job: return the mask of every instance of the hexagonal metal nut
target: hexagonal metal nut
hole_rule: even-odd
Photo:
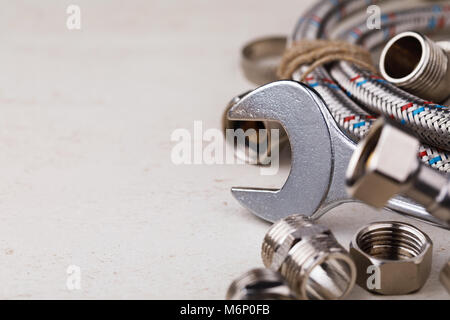
[[[278,271],[288,255],[290,250],[294,245],[303,240],[321,234],[330,233],[330,230],[326,227],[314,223],[306,217],[299,215],[291,215],[274,223],[271,228],[267,232],[262,245],[262,250],[261,254],[264,265],[274,271]]]
[[[419,290],[424,285],[430,274],[432,258],[432,241],[428,236],[413,226],[402,222],[377,222],[360,229],[350,244],[350,254],[357,267],[357,284],[367,291],[385,295],[398,295],[412,293]]]
[[[419,161],[417,155],[419,148],[419,142],[415,137],[397,127],[384,119],[380,119],[375,122],[366,138],[359,143],[350,160],[346,179],[348,192],[355,198],[373,206],[379,208],[383,207],[390,198],[399,193],[406,187],[410,179],[419,168]]]

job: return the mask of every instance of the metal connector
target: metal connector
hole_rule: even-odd
[[[428,212],[450,226],[450,182],[446,176],[422,164],[417,157],[419,143],[416,138],[392,123],[384,119],[379,119],[373,125],[368,135],[358,145],[350,160],[346,178],[347,190],[353,197],[378,208],[383,207],[388,200],[398,194],[402,194],[416,201],[425,207]]]
[[[424,99],[437,102],[443,102],[446,98],[450,96],[450,54],[448,50],[448,44],[445,42],[435,42],[420,33],[408,31],[399,34],[394,37],[387,43],[382,52],[379,65],[380,71],[383,77],[390,82]]]
[[[285,36],[270,36],[251,41],[242,48],[241,55],[241,64],[244,74],[248,80],[258,85],[261,85],[278,80],[276,73],[278,67],[281,61],[281,58],[286,48],[287,40]]]
[[[375,222],[359,230],[350,245],[350,254],[357,267],[357,282],[359,286],[371,292],[387,295],[396,295],[412,293],[422,288],[429,276],[432,262],[432,241],[428,236],[413,226],[402,222]]]
[[[295,297],[281,275],[277,272],[267,269],[259,268],[261,269],[253,269],[247,272],[232,282],[227,292],[226,297],[227,300],[294,300]]]
[[[353,288],[356,278],[356,267],[347,252],[337,241],[329,229],[314,223],[300,215],[293,215],[277,222],[268,231],[262,244],[262,258],[265,266],[275,271],[279,271],[286,280],[299,299],[313,300],[320,299],[339,299],[345,297]]]

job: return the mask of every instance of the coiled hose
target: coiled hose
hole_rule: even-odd
[[[450,112],[448,107],[421,99],[387,82],[378,76],[347,62],[341,61],[326,67],[317,67],[305,81],[321,95],[339,126],[348,136],[357,141],[366,135],[376,116],[381,114],[391,118],[414,130],[423,143],[419,152],[420,159],[429,166],[446,173],[450,172]],[[396,34],[404,31],[411,30],[429,34],[444,30],[450,30],[450,4],[425,4],[411,9],[406,9],[381,15],[381,29],[369,29],[365,21],[340,33],[337,38],[362,46],[368,50],[372,50],[387,41]],[[322,0],[301,17],[290,40],[291,43],[301,40],[328,39],[331,30],[335,29],[341,20],[359,11],[364,10],[370,5],[379,3],[382,1],[360,0]],[[293,77],[298,80],[302,72],[301,68]]]

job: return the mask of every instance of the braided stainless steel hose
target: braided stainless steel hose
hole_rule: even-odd
[[[382,114],[394,119],[413,130],[423,143],[419,154],[422,161],[430,166],[441,171],[450,172],[450,156],[448,152],[450,148],[450,116],[448,107],[423,100],[396,87],[378,76],[346,62],[334,63],[329,69],[322,67],[317,68],[307,80],[308,84],[316,89],[325,101],[330,111],[340,127],[354,140],[358,140],[366,135],[376,115]],[[385,14],[381,18],[381,28],[372,30],[368,28],[365,21],[345,30],[339,34],[338,38],[360,45],[370,50],[384,43],[397,33],[409,30],[413,30],[428,33],[438,30],[446,30],[450,28],[450,5],[424,3],[418,7]],[[330,31],[336,28],[340,21],[380,1],[353,0],[335,1],[325,0],[319,2],[300,19],[291,39],[291,43],[303,39],[324,39],[329,38]]]

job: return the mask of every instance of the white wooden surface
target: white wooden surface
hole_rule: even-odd
[[[170,160],[170,133],[177,128],[191,129],[194,120],[202,120],[205,128],[220,128],[220,115],[230,97],[253,87],[242,76],[239,66],[239,49],[247,39],[268,34],[285,34],[291,31],[298,17],[312,1],[284,1],[282,6],[274,1],[165,0],[155,1],[82,0],[64,1],[1,1],[0,16],[1,51],[0,106],[0,299],[55,298],[167,298],[222,299],[232,279],[248,269],[262,265],[259,254],[261,240],[268,226],[238,205],[229,192],[231,185],[280,186],[287,169],[277,178],[260,177],[256,167],[232,166],[174,166]],[[346,247],[352,235],[362,225],[373,220],[388,219],[406,220],[397,215],[377,212],[362,205],[348,205],[329,212],[320,222],[330,227]],[[435,242],[433,273],[422,291],[405,298],[449,298],[437,281],[438,270],[450,255],[448,232],[416,222]],[[67,31],[65,10],[70,3],[80,5],[82,12],[82,30]],[[71,265],[80,266],[82,273],[81,290],[68,291],[66,268]],[[377,298],[356,287],[350,298]]]

